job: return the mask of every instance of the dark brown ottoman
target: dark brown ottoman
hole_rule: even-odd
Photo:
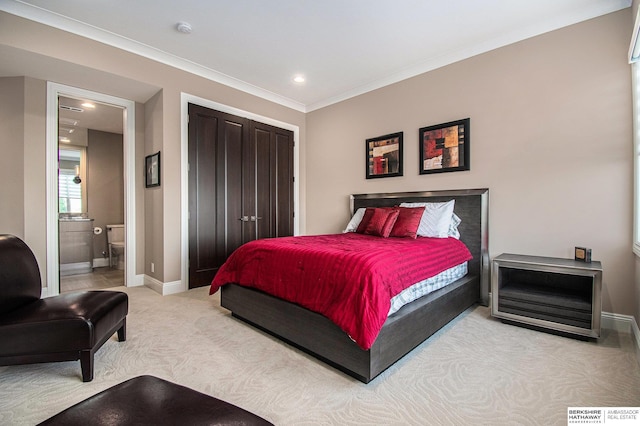
[[[183,386],[172,383],[156,377],[144,375],[134,378],[105,390],[67,409],[45,421],[42,425],[164,425],[271,425],[273,424],[247,411],[223,401]]]

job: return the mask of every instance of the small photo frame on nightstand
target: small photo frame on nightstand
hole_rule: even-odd
[[[575,247],[575,260],[578,261],[589,263],[591,263],[591,252],[592,252],[590,248],[580,247]]]

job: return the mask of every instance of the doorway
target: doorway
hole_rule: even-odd
[[[74,118],[72,113],[83,114],[80,110],[91,106],[82,107],[82,103],[93,104],[94,108],[109,112],[117,117],[121,128],[121,146],[118,147],[123,185],[121,190],[122,220],[115,220],[124,226],[124,268],[120,285],[135,285],[135,175],[135,102],[99,93],[48,82],[47,89],[47,274],[47,287],[43,289],[43,296],[60,294],[61,288],[61,275],[67,276],[66,268],[82,268],[88,258],[89,268],[93,267],[94,260],[106,259],[108,254],[100,247],[109,247],[100,243],[101,239],[106,239],[106,224],[101,223],[94,227],[90,215],[91,198],[86,189],[87,185],[81,185],[90,178],[86,161],[82,164],[83,153],[86,160],[88,148],[77,142],[73,144],[74,148],[64,150],[81,152],[77,169],[73,163],[66,163],[66,177],[59,173],[59,149],[66,145],[60,138],[65,137],[64,132],[83,133],[82,128],[97,127],[102,125],[90,124],[89,114],[84,114],[81,119],[75,116],[76,124],[72,126]],[[90,248],[92,253],[83,252],[81,257],[69,257],[62,246],[62,237],[69,237],[76,240],[69,245],[75,249],[79,247]],[[62,234],[69,229],[63,228],[60,219],[63,215],[67,217],[66,225],[78,226],[79,223],[87,221],[84,237],[79,234]],[[61,188],[65,186],[65,178],[72,183],[75,179],[79,184],[69,184],[69,190],[76,192],[71,196],[61,195]],[[97,274],[91,277],[103,282],[113,277]],[[104,131],[110,128],[100,127],[101,130],[91,131],[114,135]],[[64,290],[75,290],[80,288],[76,285]],[[86,238],[85,243],[78,243],[79,238]],[[94,245],[94,238],[99,236],[98,241]],[[67,151],[67,157],[74,158]],[[96,156],[104,156],[96,151]],[[62,262],[68,262],[63,267]]]
[[[125,247],[123,237],[124,211],[123,134],[123,108],[89,99],[58,96],[58,179],[60,292],[107,288],[124,285]],[[112,247],[108,242],[117,238],[118,248]]]

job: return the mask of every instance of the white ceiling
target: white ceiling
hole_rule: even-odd
[[[559,28],[629,7],[632,0],[295,0],[91,0],[0,0],[0,9],[21,16],[116,46],[183,69],[301,111],[310,111],[484,52]],[[177,22],[188,22],[193,28],[189,35],[176,31]],[[292,77],[301,73],[307,78],[304,84],[293,83]]]

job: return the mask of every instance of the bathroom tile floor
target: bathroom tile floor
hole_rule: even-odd
[[[95,289],[100,289],[120,286],[124,286],[124,270],[120,270],[107,267],[102,267],[98,268],[95,268],[93,273],[82,274],[60,277],[60,293],[84,290]]]

